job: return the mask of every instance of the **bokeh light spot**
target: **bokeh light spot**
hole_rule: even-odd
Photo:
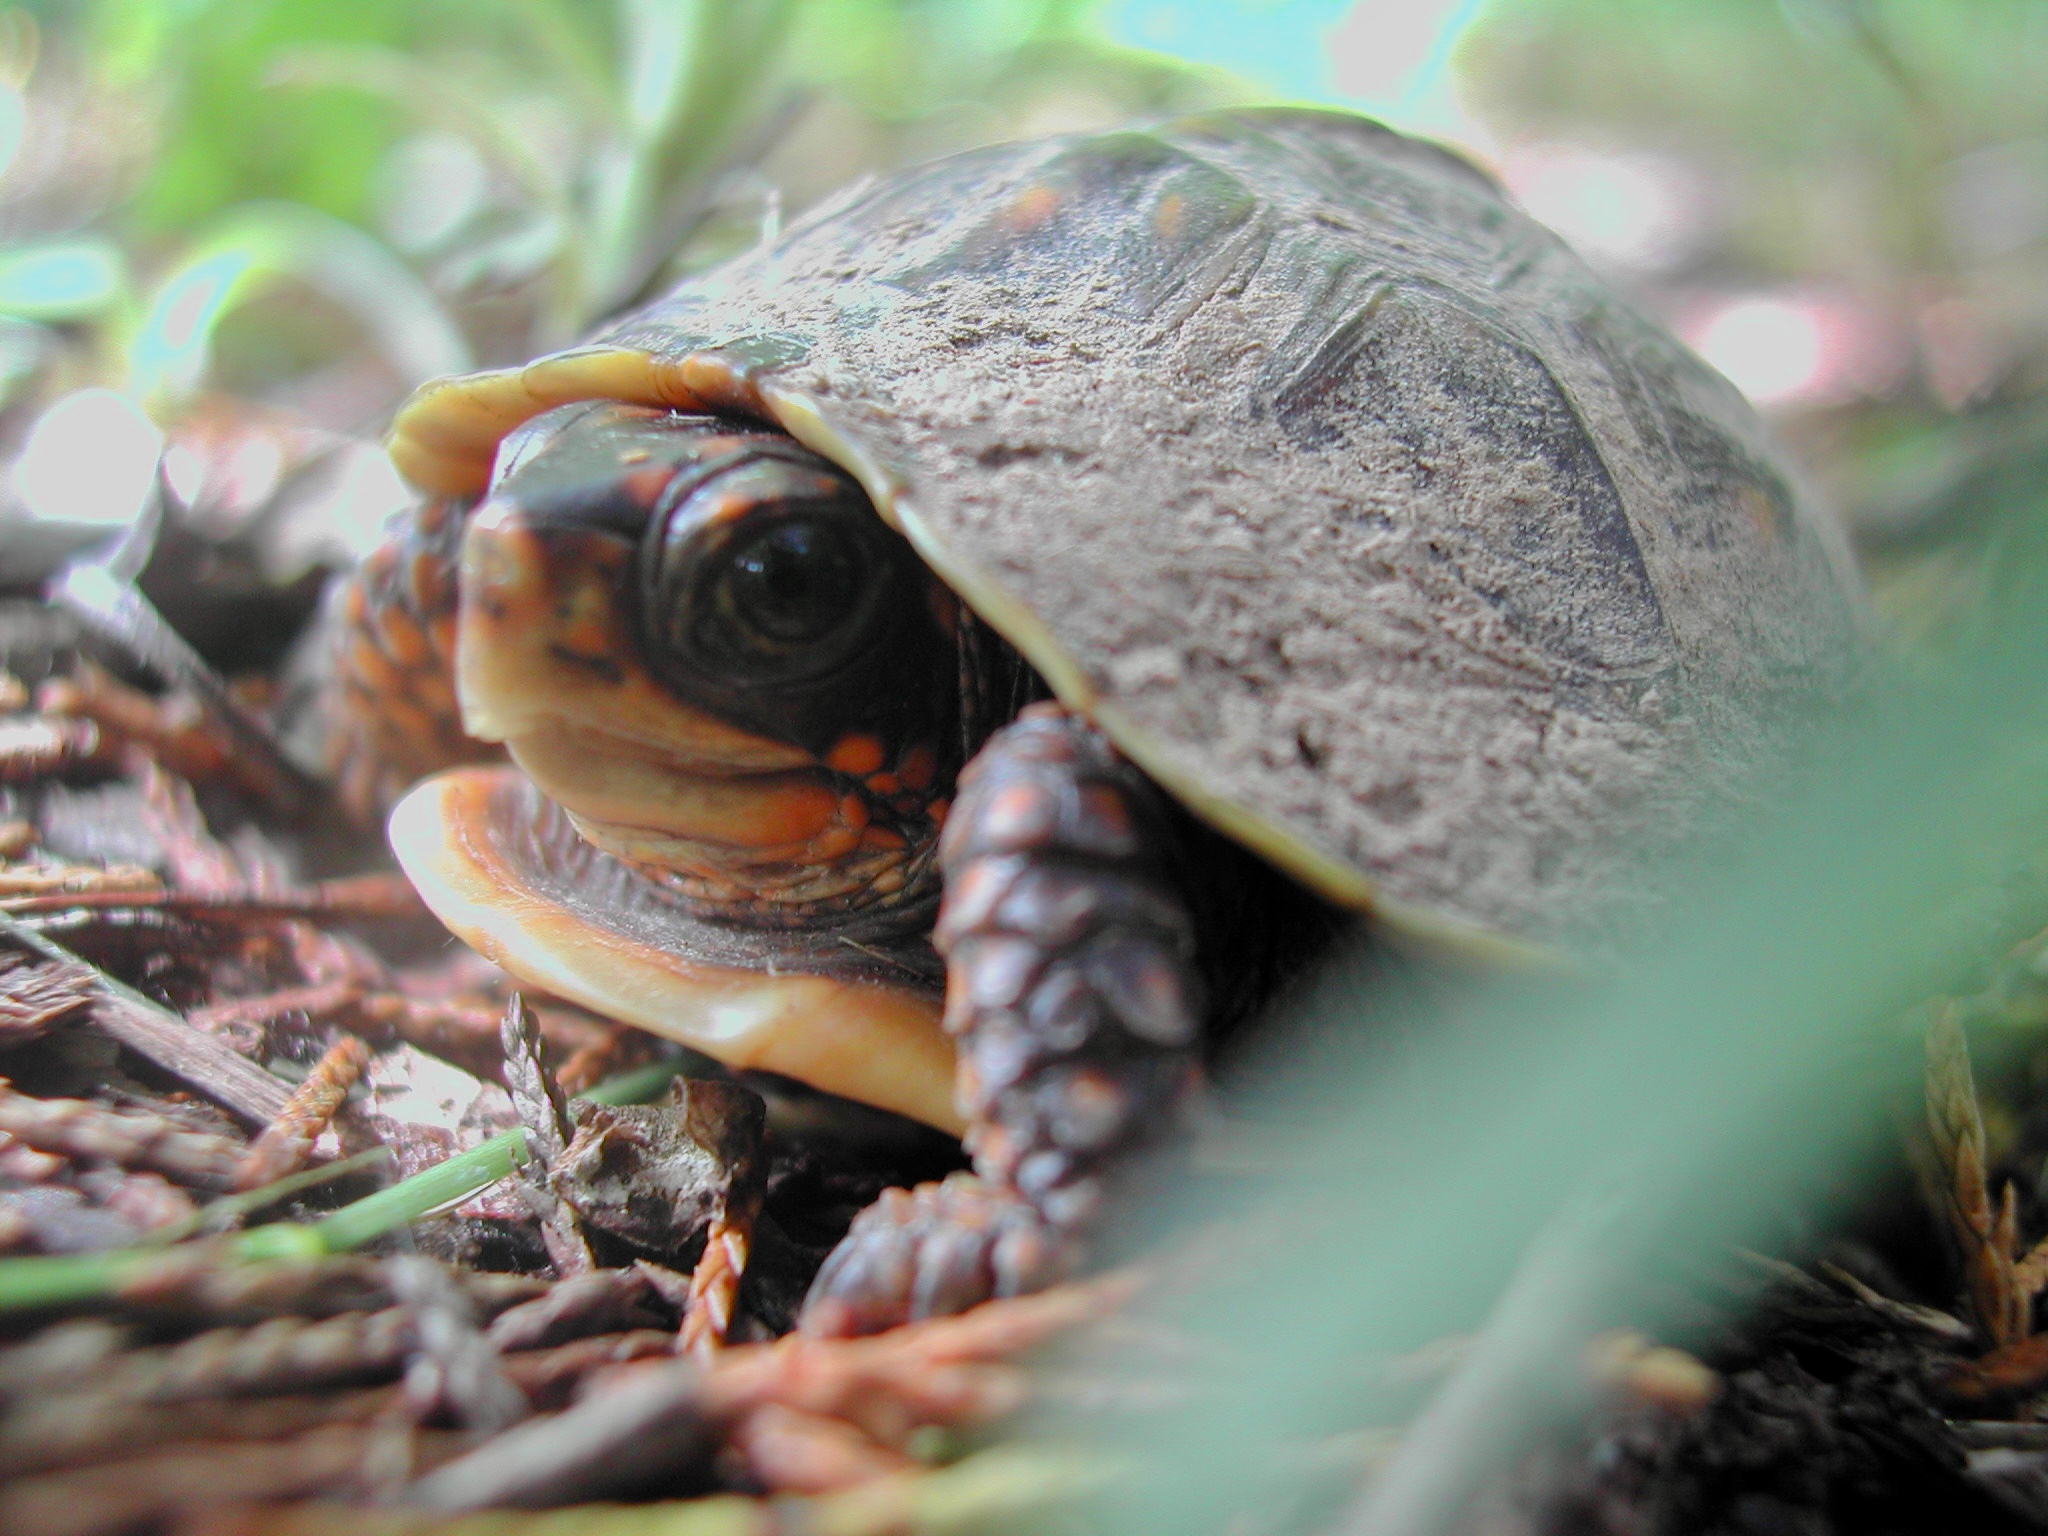
[[[39,518],[113,526],[132,524],[150,502],[164,437],[130,397],[106,388],[86,388],[61,398],[38,419],[11,472],[13,492],[28,512]]]

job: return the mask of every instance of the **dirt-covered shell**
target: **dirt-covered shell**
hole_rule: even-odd
[[[402,468],[436,490],[479,490],[495,440],[517,421],[570,398],[612,396],[762,413],[853,472],[936,570],[1144,768],[1192,808],[1333,897],[1427,928],[1557,943],[1618,909],[1629,869],[1741,793],[1742,775],[1769,760],[1802,701],[1839,678],[1855,644],[1843,563],[1828,533],[1803,511],[1741,398],[1457,157],[1345,114],[1261,111],[981,150],[852,190],[782,236],[681,288],[574,353],[426,389],[400,418],[391,447]]]

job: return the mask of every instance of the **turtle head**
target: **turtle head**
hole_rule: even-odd
[[[601,400],[566,406],[530,421],[505,441],[496,482],[464,537],[457,649],[458,692],[468,733],[505,744],[515,762],[588,841],[702,903],[773,910],[793,922],[816,910],[900,903],[928,886],[932,844],[961,750],[957,603],[841,470],[780,434],[734,420]]]

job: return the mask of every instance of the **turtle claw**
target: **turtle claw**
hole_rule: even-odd
[[[862,1213],[817,1274],[805,1303],[798,1329],[812,1336],[843,1337],[871,1334],[908,1322],[962,1312],[986,1300],[1040,1290],[1063,1276],[1072,1260],[1072,1245],[1018,1193],[967,1174],[954,1174],[942,1182],[890,1190]]]

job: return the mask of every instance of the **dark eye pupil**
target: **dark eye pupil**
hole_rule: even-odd
[[[735,616],[767,638],[783,644],[800,644],[828,636],[860,605],[860,562],[844,536],[827,526],[797,519],[783,522],[744,546],[733,559],[727,586]]]

